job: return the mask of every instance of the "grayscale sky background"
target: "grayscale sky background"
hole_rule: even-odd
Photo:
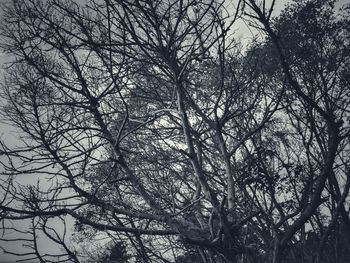
[[[16,137],[16,133],[15,129],[5,124],[0,117],[0,137],[7,142],[8,145],[16,145],[17,142]],[[251,34],[244,22],[239,22],[236,24],[237,32],[236,36],[243,39],[247,39],[251,38]],[[3,84],[4,72],[4,68],[6,64],[11,58],[0,51],[0,89]],[[23,248],[20,244],[16,243],[12,243],[0,241],[0,246],[2,245],[7,248],[17,252],[23,252]],[[0,263],[5,262],[14,262],[18,257],[10,255],[5,255],[0,249]],[[280,11],[284,4],[291,1],[285,0],[276,1],[275,13],[276,14]],[[9,2],[9,0],[0,0],[0,21],[2,21],[2,16],[1,7],[3,7],[6,2]],[[46,249],[52,249],[48,243],[44,242],[43,244],[42,251]],[[340,6],[346,3],[350,3],[350,0],[343,0],[339,1],[339,6]],[[17,225],[21,225],[26,227],[26,222],[17,222]],[[3,98],[0,97],[0,105],[4,104]],[[0,174],[1,172],[1,166],[0,168]]]

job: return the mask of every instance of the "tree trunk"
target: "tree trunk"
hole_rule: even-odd
[[[274,242],[273,256],[272,263],[281,263],[282,261],[282,251],[280,242],[279,238],[276,237],[275,241]]]

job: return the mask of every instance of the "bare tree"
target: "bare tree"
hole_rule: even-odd
[[[347,147],[349,128],[344,122],[348,115],[348,62],[346,17],[337,21],[330,8],[316,1],[291,6],[272,23],[272,8],[252,0],[234,2],[211,0],[206,1],[180,0],[163,1],[91,0],[87,2],[22,0],[13,2],[4,8],[5,18],[1,28],[2,48],[13,56],[3,87],[3,94],[7,101],[3,108],[4,118],[19,129],[21,144],[16,148],[1,142],[2,185],[1,217],[4,231],[22,229],[6,227],[9,221],[29,219],[32,225],[24,241],[34,252],[23,253],[24,260],[36,258],[43,262],[76,262],[111,258],[113,253],[107,255],[98,251],[102,245],[133,262],[186,262],[196,255],[200,262],[280,262],[308,260],[300,250],[309,246],[308,230],[317,235],[319,248],[326,247],[328,238],[341,237],[332,233],[340,224],[349,228],[348,197],[349,189]],[[268,37],[244,49],[234,36],[233,26],[241,16],[255,27],[259,27]],[[298,28],[292,21],[297,15],[301,21],[306,9],[315,10],[315,15],[323,15],[321,25],[311,33],[312,20]],[[88,237],[87,245],[96,247],[83,251],[68,240],[66,224],[73,218],[76,244]],[[60,254],[44,252],[39,248],[38,235],[44,236],[62,249]],[[21,176],[31,176],[38,179],[30,185],[21,183]],[[298,39],[305,45],[300,49],[293,39]],[[62,232],[55,226],[55,222],[62,222]],[[315,47],[324,50],[319,57]],[[337,23],[343,27],[334,32]]]

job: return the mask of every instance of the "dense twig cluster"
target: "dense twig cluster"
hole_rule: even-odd
[[[37,259],[41,262],[77,262],[118,259],[133,262],[281,262],[334,262],[321,254],[325,251],[342,263],[350,252],[349,186],[349,27],[347,9],[335,12],[334,1],[302,1],[291,4],[277,18],[273,18],[274,1],[269,5],[263,1],[174,0],[164,1],[122,0],[91,0],[86,2],[21,0],[12,2],[5,7],[5,18],[1,28],[2,48],[13,56],[2,91],[7,102],[4,106],[4,118],[21,131],[21,144],[15,148],[1,141],[1,216],[3,232],[18,231],[18,236],[10,240],[23,242],[32,251],[21,253],[25,260]],[[235,39],[233,27],[240,19],[264,37],[257,38],[245,48]],[[42,252],[39,235],[61,249],[59,253]],[[32,226],[26,230],[8,224],[17,220],[29,220]],[[67,222],[71,222],[75,220],[75,244],[69,239]],[[32,176],[36,182],[31,184],[21,184],[21,176]],[[92,249],[109,246],[110,256]],[[89,239],[89,251],[80,245],[84,239]]]

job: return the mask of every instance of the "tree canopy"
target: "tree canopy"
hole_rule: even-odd
[[[2,107],[3,119],[18,129],[20,142],[16,147],[0,140],[1,185],[0,218],[4,235],[1,240],[24,242],[29,251],[19,253],[2,248],[5,253],[21,256],[24,261],[36,259],[42,262],[184,262],[276,263],[299,262],[346,262],[350,255],[350,217],[349,212],[350,166],[349,144],[350,90],[349,5],[340,8],[334,0],[306,0],[290,2],[279,15],[274,15],[274,3],[252,0],[227,1],[221,0],[171,0],[165,1],[127,0],[60,1],[56,0],[17,0],[4,5],[4,17],[0,30],[2,51],[12,56],[0,91],[6,101]],[[237,39],[234,28],[242,20],[255,36],[250,42]],[[39,242],[46,239],[60,248],[59,253],[43,251]],[[31,226],[25,230],[10,223],[21,220]],[[18,237],[10,239],[4,234],[16,231]],[[32,183],[23,183],[22,177],[33,178]]]

